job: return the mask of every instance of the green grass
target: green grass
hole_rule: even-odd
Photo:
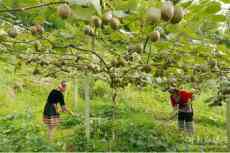
[[[2,90],[0,94],[0,103],[1,107],[0,112],[0,122],[1,126],[0,139],[5,141],[0,142],[0,151],[179,151],[186,151],[186,146],[183,142],[188,142],[189,151],[200,151],[203,145],[205,151],[226,151],[224,141],[226,136],[225,121],[224,117],[225,113],[224,106],[213,108],[208,107],[204,101],[211,96],[216,93],[212,90],[205,88],[199,96],[197,96],[194,102],[195,118],[195,125],[196,131],[193,137],[188,137],[176,130],[176,120],[166,123],[165,119],[169,116],[172,109],[169,103],[168,94],[161,91],[158,88],[148,87],[140,89],[130,86],[123,90],[119,91],[118,96],[117,114],[115,122],[113,124],[118,137],[116,142],[110,143],[111,139],[111,130],[112,122],[110,121],[111,111],[111,94],[109,93],[103,97],[94,97],[91,101],[91,115],[92,119],[91,128],[92,139],[87,145],[84,134],[84,112],[85,104],[82,98],[78,96],[78,104],[76,110],[81,117],[77,119],[65,114],[60,115],[66,120],[57,128],[55,133],[54,142],[50,144],[47,142],[46,129],[42,122],[42,114],[44,105],[49,91],[57,85],[58,80],[53,80],[51,84],[36,83],[41,79],[37,76],[31,76],[31,70],[29,67],[14,74],[13,67],[1,62],[0,65],[4,68],[0,70],[0,86]],[[25,86],[22,90],[15,93],[16,97],[12,96],[15,91],[13,87],[16,81],[22,82]],[[71,83],[69,89],[66,95],[66,102],[68,107],[72,108],[72,102]],[[23,135],[23,130],[27,131],[28,134]],[[199,143],[206,143],[200,146]]]

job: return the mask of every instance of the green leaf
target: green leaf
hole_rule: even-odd
[[[211,19],[211,21],[216,22],[221,22],[226,20],[225,16],[221,15],[214,15],[210,17]]]
[[[100,16],[101,14],[102,10],[101,12],[101,7],[100,0],[71,0],[71,2],[69,3],[74,4],[86,7],[91,8],[91,7],[95,9]]]
[[[216,2],[211,2],[207,7],[206,5],[205,13],[209,14],[213,14],[216,13],[221,10],[221,6],[220,3]]]

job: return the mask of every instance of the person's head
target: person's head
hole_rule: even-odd
[[[58,87],[59,91],[64,92],[65,92],[67,85],[67,81],[63,80],[63,82],[62,80]]]
[[[180,92],[179,91],[177,88],[173,87],[172,87],[168,89],[168,92],[172,95],[176,95]]]

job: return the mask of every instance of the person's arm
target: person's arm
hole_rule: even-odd
[[[67,112],[68,110],[66,107],[64,97],[62,93],[60,96],[60,101],[59,101],[61,108],[62,113],[63,112]]]
[[[174,108],[173,106],[173,110],[171,114],[170,115],[169,120],[170,120],[174,119],[177,115],[179,107],[178,109],[178,105],[177,104]]]
[[[62,112],[69,113],[71,115],[75,115],[73,112],[68,109],[67,108],[65,104],[64,97],[62,94],[60,102]]]
[[[170,115],[169,120],[173,119],[175,116],[176,118],[176,116],[178,112],[179,106],[176,102],[175,99],[174,100],[172,96],[170,97],[172,108],[173,106],[173,110],[171,114]]]

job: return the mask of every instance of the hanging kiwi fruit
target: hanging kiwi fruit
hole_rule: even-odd
[[[119,29],[120,25],[120,20],[118,18],[114,17],[110,20],[110,25],[113,30],[115,30]]]
[[[111,66],[113,67],[116,67],[117,66],[117,62],[114,58],[111,62]]]
[[[125,66],[126,62],[125,61],[122,57],[119,57],[117,60],[117,66],[120,67]]]
[[[143,45],[139,43],[135,44],[133,44],[129,45],[128,50],[128,51],[132,53],[135,52],[139,54],[141,54],[143,50]]]
[[[42,25],[38,24],[37,24],[31,27],[31,33],[34,35],[38,34],[42,34],[44,31],[44,29]]]
[[[167,21],[171,20],[173,18],[174,12],[174,7],[172,2],[171,1],[168,1],[164,2],[164,3],[161,8],[161,16],[162,20]]]
[[[57,9],[58,15],[63,19],[64,19],[68,18],[71,14],[71,7],[70,9],[69,5],[65,4],[60,4]]]
[[[179,7],[175,7],[174,10],[174,14],[170,22],[173,24],[175,24],[179,23],[182,19],[184,15],[184,13],[183,8]]]
[[[153,42],[159,41],[160,39],[160,32],[156,31],[154,31],[149,34],[149,39]]]
[[[113,11],[109,11],[107,12],[102,16],[102,20],[103,24],[107,25],[113,17],[112,12]]]
[[[11,28],[8,32],[8,35],[12,38],[16,38],[18,34],[16,29],[15,28]]]
[[[151,24],[155,24],[159,22],[161,18],[161,13],[160,9],[154,8],[150,8],[146,11],[147,17],[147,21]]]
[[[92,16],[91,19],[91,24],[97,28],[101,27],[102,23],[102,19],[101,21],[100,17],[96,16]]]
[[[39,71],[38,67],[35,67],[35,68],[32,73],[33,75],[37,75],[41,74],[40,69]]]
[[[141,70],[142,71],[146,73],[150,73],[152,70],[152,66],[150,64],[147,64],[143,65],[143,66]]]
[[[87,25],[86,27],[85,25],[84,31],[85,35],[92,36],[94,36],[93,28],[91,26]]]

